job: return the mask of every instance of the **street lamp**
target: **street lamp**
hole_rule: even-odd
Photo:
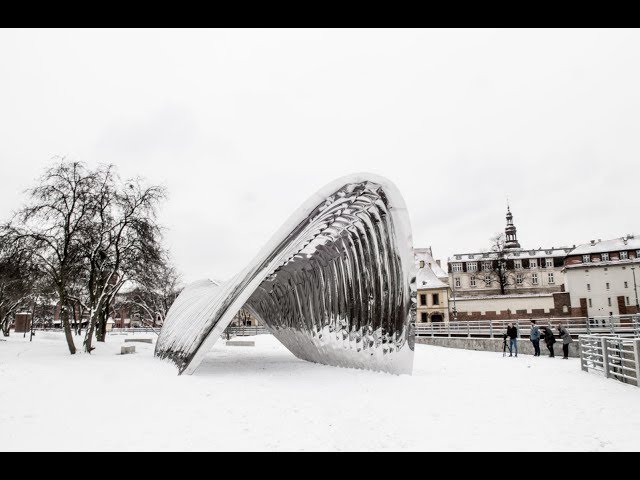
[[[640,306],[638,300],[638,294],[636,281],[635,270],[635,266],[631,266],[631,268],[633,276],[634,284],[634,288],[636,303],[636,314],[640,313]]]

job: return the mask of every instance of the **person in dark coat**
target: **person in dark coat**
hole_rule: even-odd
[[[540,339],[540,332],[539,328],[536,324],[536,320],[532,319],[531,318],[530,341],[532,342],[534,350],[534,356],[540,356],[540,349],[539,345]]]
[[[517,357],[517,327],[510,322],[508,325],[506,334],[509,338],[509,352],[510,352],[509,356],[511,357],[514,349],[515,349],[515,357]]]
[[[549,357],[554,357],[554,344],[556,340],[552,331],[548,326],[543,326],[545,327],[542,327],[545,343],[549,351],[550,352]]]
[[[563,359],[567,359],[569,358],[568,354],[569,350],[569,344],[573,342],[570,334],[566,328],[562,324],[558,324],[558,329],[559,335],[563,341],[563,355],[564,353]]]

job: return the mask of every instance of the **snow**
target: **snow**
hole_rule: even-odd
[[[640,238],[630,237],[623,237],[602,241],[597,241],[593,244],[589,243],[578,245],[575,249],[570,252],[570,255],[577,255],[608,252],[640,250]]]
[[[423,267],[417,269],[416,278],[416,285],[418,290],[425,289],[443,288],[447,288],[449,286],[439,279],[431,268],[427,264]]]
[[[178,376],[173,364],[153,358],[153,345],[136,342],[136,355],[117,355],[127,335],[109,334],[106,344],[99,344],[93,354],[68,355],[62,334],[38,332],[33,343],[14,333],[0,348],[0,451],[43,450],[235,450],[244,451],[267,450],[479,450],[483,451],[640,450],[640,389],[581,371],[577,359],[564,360],[522,355],[517,358],[502,357],[502,353],[467,351],[416,344],[414,375],[394,375],[313,364],[295,358],[270,335],[255,336],[256,347],[227,347],[219,340],[193,376]],[[135,334],[140,337],[156,339],[153,334]],[[102,416],[86,409],[102,410]]]

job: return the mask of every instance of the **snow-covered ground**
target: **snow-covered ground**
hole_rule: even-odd
[[[125,335],[113,335],[92,354],[68,355],[61,333],[39,333],[33,343],[15,334],[0,346],[0,450],[304,450],[461,450],[502,451],[525,450],[640,450],[640,389],[580,371],[578,360],[527,356],[502,358],[502,354],[416,345],[414,376],[400,376],[311,364],[294,357],[271,336],[254,337],[257,347],[232,347],[219,340],[194,376],[178,376],[174,365],[153,358],[153,345],[135,343],[137,354],[118,356]]]

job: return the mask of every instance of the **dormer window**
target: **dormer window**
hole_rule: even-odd
[[[419,262],[420,268],[424,268],[425,264],[424,260],[422,260]]]
[[[609,253],[602,253],[601,256],[601,261],[609,261]]]
[[[474,255],[468,255],[469,260],[470,259],[473,259],[474,257]]]
[[[619,252],[619,259],[622,260],[627,260],[628,258],[628,252],[626,251],[623,251]]]

